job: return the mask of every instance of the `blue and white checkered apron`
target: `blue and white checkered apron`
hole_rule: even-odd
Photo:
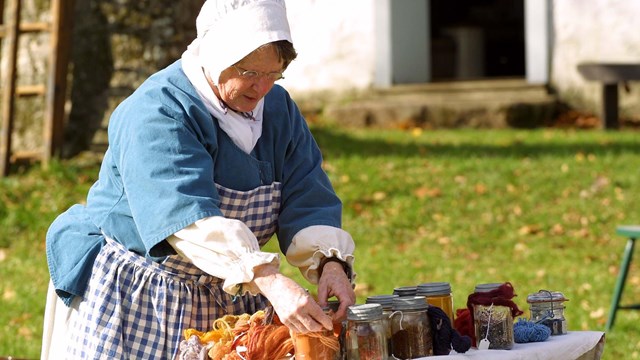
[[[83,300],[79,305],[77,321],[71,326],[71,339],[66,359],[175,359],[184,329],[193,328],[203,330],[210,329],[214,320],[227,314],[253,313],[264,308],[269,301],[262,296],[243,296],[233,301],[233,297],[222,290],[223,280],[206,274],[189,262],[177,256],[168,257],[163,263],[157,263],[129,251],[113,240],[108,240],[95,261],[91,278]],[[222,203],[220,207],[227,217],[244,221],[258,237],[262,246],[274,233],[280,205],[280,182],[247,192],[241,192],[219,188]]]

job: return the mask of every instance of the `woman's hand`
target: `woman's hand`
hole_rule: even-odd
[[[350,281],[341,262],[330,261],[325,262],[321,272],[321,276],[318,283],[318,296],[320,306],[327,306],[327,299],[333,296],[339,299],[340,303],[339,309],[333,316],[333,322],[339,322],[347,318],[347,308],[351,305],[355,304],[356,296]]]
[[[254,275],[253,283],[260,289],[261,293],[267,297],[281,321],[291,330],[297,333],[317,332],[325,329],[330,330],[333,326],[331,318],[323,312],[322,308],[316,302],[310,294],[293,280],[281,274],[275,265],[267,264],[254,268],[255,277]]]

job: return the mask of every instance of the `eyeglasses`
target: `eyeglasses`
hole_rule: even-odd
[[[251,79],[255,80],[261,77],[265,77],[271,81],[275,81],[279,80],[284,79],[283,72],[262,72],[251,70],[247,70],[240,67],[236,65],[233,65],[239,75],[247,79]]]

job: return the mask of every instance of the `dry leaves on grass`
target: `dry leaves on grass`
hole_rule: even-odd
[[[414,195],[419,199],[429,198],[433,198],[441,196],[442,192],[439,188],[430,188],[425,186],[421,186],[414,190]]]

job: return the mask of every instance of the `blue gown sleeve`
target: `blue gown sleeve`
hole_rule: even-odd
[[[218,195],[215,189],[212,154],[215,150],[215,130],[211,117],[203,106],[194,106],[197,100],[177,91],[159,91],[153,87],[153,81],[148,81],[144,87],[122,103],[115,111],[110,121],[109,134],[114,165],[124,190],[123,201],[127,201],[136,227],[141,239],[150,255],[154,256],[154,248],[166,238],[185,227],[204,217],[220,215]]]

